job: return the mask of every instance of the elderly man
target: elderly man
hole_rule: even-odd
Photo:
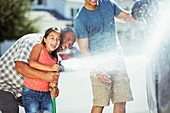
[[[4,113],[19,113],[19,108],[17,104],[22,105],[21,95],[22,89],[21,85],[22,85],[24,78],[25,77],[29,77],[33,78],[42,79],[49,82],[53,82],[58,83],[59,73],[55,72],[43,72],[30,67],[28,64],[29,63],[29,59],[30,53],[34,45],[41,42],[43,37],[39,34],[29,34],[22,37],[18,40],[4,53],[0,59],[0,73],[1,71],[0,78],[0,110]],[[61,30],[62,32],[62,39],[61,46],[59,51],[64,51],[68,49],[72,46],[75,41],[75,35],[73,29],[69,27],[66,27]],[[57,88],[55,88],[53,92],[53,97],[57,97]]]

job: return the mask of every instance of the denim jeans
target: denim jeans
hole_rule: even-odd
[[[38,113],[36,112],[40,113],[39,112],[47,111],[52,113],[53,109],[52,108],[53,106],[51,96],[49,91],[47,92],[43,92],[37,91],[30,89],[25,86],[23,86],[22,89],[22,99],[24,107],[26,113]]]

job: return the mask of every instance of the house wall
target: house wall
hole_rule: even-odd
[[[56,5],[55,10],[67,19],[71,19],[76,15],[77,11],[77,9],[80,9],[84,2],[82,0],[81,2],[78,0],[79,1],[73,0],[57,0],[57,1]],[[74,15],[72,18],[71,9],[74,9]]]
[[[79,9],[83,6],[83,3],[77,2],[78,3],[74,2],[66,2],[65,7],[65,17],[69,19],[73,19],[77,13]],[[71,10],[72,8],[74,13],[73,14],[73,18],[72,16]]]
[[[42,2],[42,4],[38,4],[38,0],[34,0],[34,5],[31,7],[34,9],[47,9],[54,10],[55,6],[55,3],[53,3],[59,0],[41,0]]]
[[[54,10],[56,11],[61,15],[67,19],[74,19],[72,18],[77,14],[78,10],[79,9],[83,6],[84,2],[84,0],[82,1],[76,0],[78,1],[74,0],[42,0],[42,4],[40,4],[42,5],[38,4],[38,0],[34,0],[34,5],[31,7],[34,9],[43,9]],[[73,9],[73,17],[72,16],[71,10]]]
[[[55,0],[54,5],[55,3],[55,9],[54,7],[55,11],[56,11],[61,15],[64,17],[65,17],[65,1],[63,0]]]
[[[77,12],[77,9],[79,9],[83,6],[84,2],[84,0],[41,0],[42,2],[42,4],[40,5],[38,5],[38,0],[34,0],[34,4],[32,8],[35,9],[43,9],[54,10],[56,11],[61,15],[67,19],[73,19],[75,16]],[[131,11],[131,8],[136,0],[110,0],[112,1],[116,1],[118,4],[119,5],[124,9],[130,11]],[[73,9],[73,18],[72,15],[71,10]]]

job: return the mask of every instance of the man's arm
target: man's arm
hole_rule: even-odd
[[[43,72],[30,67],[28,64],[22,61],[16,61],[15,64],[16,71],[22,75],[29,78],[33,78],[42,79],[48,82],[58,82],[59,77],[59,73],[55,72],[56,73],[52,72]]]
[[[88,47],[88,38],[85,38],[81,39],[77,39],[78,44],[81,51],[81,54],[84,56],[90,56],[90,53]],[[98,78],[100,82],[105,83],[111,83],[111,81],[107,78],[110,78],[110,76],[106,74],[99,73],[98,72],[96,76],[98,77]]]
[[[131,15],[132,14],[123,10],[118,16],[115,17],[117,18],[127,22],[134,23],[137,21],[135,20],[134,19]]]
[[[90,56],[90,53],[88,47],[88,38],[85,38],[81,39],[77,39],[78,44],[81,51],[81,54],[84,56]]]

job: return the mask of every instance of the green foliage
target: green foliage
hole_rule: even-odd
[[[33,26],[37,19],[33,20],[31,20],[27,17],[26,16],[26,12],[27,14],[30,10],[31,12],[31,2],[28,0],[0,0],[0,42],[4,41],[5,39],[10,40],[17,39],[26,34],[34,32],[38,32],[38,29]]]

